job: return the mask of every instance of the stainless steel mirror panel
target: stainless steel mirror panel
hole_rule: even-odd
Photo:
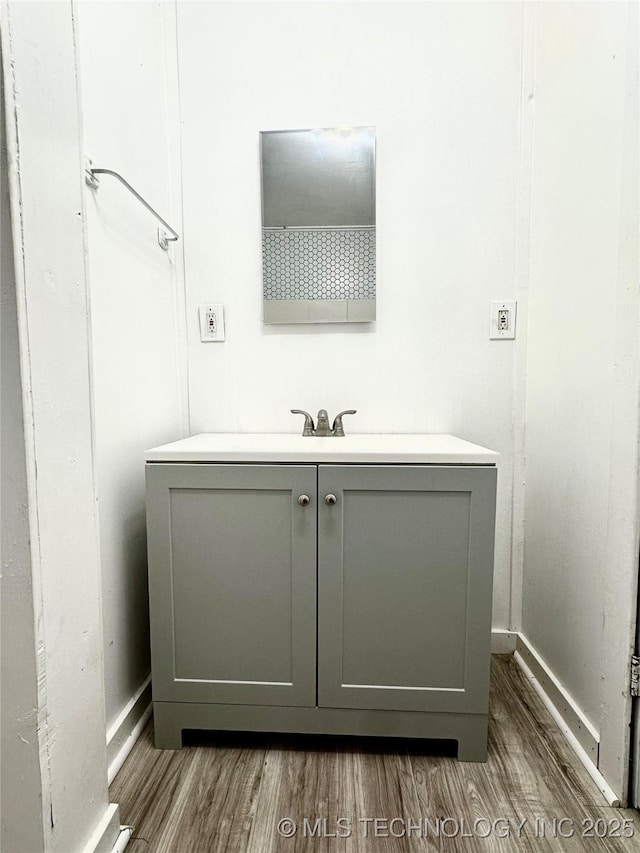
[[[375,318],[376,270],[375,184],[375,127],[346,128],[260,132],[262,191],[262,248],[264,323],[313,323],[372,322]]]
[[[375,226],[375,128],[371,127],[261,132],[262,208],[262,227],[311,226],[337,227],[342,226]]]

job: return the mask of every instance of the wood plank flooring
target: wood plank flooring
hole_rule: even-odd
[[[182,751],[155,750],[149,725],[110,787],[110,800],[120,804],[121,821],[135,827],[128,849],[132,853],[386,853],[484,853],[604,851],[611,853],[640,853],[640,813],[609,807],[510,656],[493,657],[488,760],[486,764],[458,763],[452,742],[218,733],[186,733]],[[279,824],[286,818],[295,822],[296,832],[290,839],[282,834],[294,824]]]

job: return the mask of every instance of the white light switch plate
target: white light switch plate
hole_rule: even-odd
[[[208,304],[199,306],[199,319],[200,325],[201,341],[206,342],[220,342],[225,340],[224,315],[223,305],[219,304],[209,303]]]
[[[501,339],[515,339],[517,301],[491,301],[490,324],[490,339],[494,340]]]

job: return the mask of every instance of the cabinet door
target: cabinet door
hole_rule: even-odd
[[[184,464],[148,464],[147,469],[147,502],[153,693],[155,701],[173,701],[314,706],[316,702],[316,466]],[[308,495],[310,505],[300,506],[299,495]]]
[[[319,521],[318,610],[318,705],[329,707],[485,713],[487,709],[490,644],[496,471],[494,467],[398,466],[320,466],[318,482]],[[325,504],[327,494],[338,498],[334,506]]]

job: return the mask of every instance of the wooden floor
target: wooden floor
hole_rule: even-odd
[[[493,853],[520,851],[640,851],[640,813],[609,807],[510,656],[493,659],[488,760],[486,764],[459,763],[455,758],[455,745],[449,742],[245,734],[185,733],[185,747],[180,751],[154,750],[151,725],[146,729],[111,786],[110,799],[120,805],[121,821],[135,827],[128,849],[132,853],[208,853],[214,851],[269,853],[384,851],[449,851]]]

